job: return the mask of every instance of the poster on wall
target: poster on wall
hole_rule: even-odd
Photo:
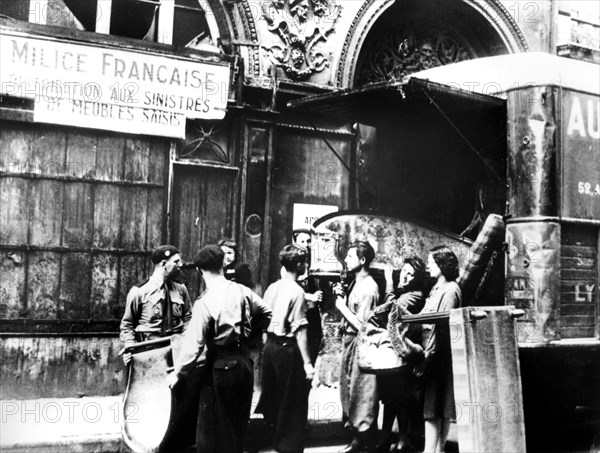
[[[293,229],[310,229],[316,220],[328,214],[339,211],[338,206],[332,205],[307,204],[301,203],[294,203],[293,210]]]
[[[517,322],[517,333],[519,342],[532,344],[554,340],[559,338],[558,324],[560,313],[560,262],[561,244],[560,227],[557,223],[527,222],[507,225],[506,241],[509,252],[507,256],[507,271],[505,283],[505,299],[507,304],[513,305],[518,309],[524,310],[525,316]]]
[[[600,220],[600,101],[597,96],[568,90],[564,90],[563,99],[564,104],[563,117],[563,151],[562,155],[563,163],[562,206],[562,216],[570,218]],[[585,161],[585,165],[580,164]]]

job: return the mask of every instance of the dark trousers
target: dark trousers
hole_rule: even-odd
[[[308,339],[309,352],[312,364],[314,365],[321,349],[323,334],[320,311],[319,307],[315,307],[307,309],[306,316],[308,323],[307,331]]]
[[[238,351],[215,351],[213,356],[212,365],[207,371],[200,393],[198,420],[196,435],[196,452],[201,453],[241,453],[250,414],[253,386],[253,366],[246,349]]]
[[[306,379],[301,354],[294,338],[287,339],[279,337],[275,338],[270,336],[264,349],[262,359],[262,392],[257,412],[264,414],[265,420],[272,430],[273,446],[277,452],[301,452],[304,448],[304,441],[308,412],[308,399],[311,383]]]
[[[402,444],[406,444],[410,442],[417,444],[420,438],[420,434],[423,426],[422,407],[418,407],[417,384],[417,379],[412,372],[412,366],[408,365],[397,372],[389,374],[381,375],[377,375],[377,384],[379,396],[381,401],[384,405],[384,412],[382,432],[384,438],[391,436],[394,419],[398,420],[399,440]]]

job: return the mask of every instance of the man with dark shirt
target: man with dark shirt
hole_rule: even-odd
[[[296,244],[291,244],[284,247],[279,255],[283,268],[280,280],[270,285],[264,295],[265,302],[273,311],[273,317],[268,329],[268,339],[263,352],[262,372],[262,393],[256,412],[264,414],[265,420],[272,431],[272,440],[276,451],[282,453],[298,453],[304,450],[305,427],[307,422],[309,393],[314,372],[306,333],[308,325],[304,290],[297,284],[298,276],[304,273],[306,264],[307,250]]]
[[[226,280],[223,274],[224,253],[219,246],[213,245],[202,248],[195,257],[195,265],[202,274],[207,289],[195,302],[189,329],[185,332],[179,356],[175,362],[174,371],[168,377],[168,384],[172,389],[181,377],[201,364],[205,364],[202,372],[196,443],[196,450],[200,453],[242,453],[243,441],[250,414],[253,386],[253,367],[246,344],[252,337],[265,331],[271,319],[272,311],[254,292],[239,284]]]
[[[314,280],[309,276],[308,269],[310,263],[311,241],[311,231],[308,229],[295,229],[292,234],[294,243],[306,249],[308,253],[307,261],[307,265],[304,273],[298,277],[298,283],[305,292],[305,299],[307,307],[306,317],[308,321],[307,336],[308,334],[309,350],[312,363],[315,364],[322,345],[323,333],[320,309],[320,305],[323,299],[323,292],[320,290],[316,290]]]
[[[141,341],[145,341],[183,332],[191,318],[191,302],[186,286],[173,279],[178,275],[182,262],[179,252],[173,245],[163,245],[156,248],[153,252],[151,258],[154,268],[152,275],[148,278],[132,287],[127,296],[125,311],[120,327],[120,338],[125,347]],[[123,359],[126,364],[131,360],[131,354],[124,354]]]

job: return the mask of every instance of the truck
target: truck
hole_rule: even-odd
[[[387,260],[399,268],[403,253],[425,254],[428,246],[442,240],[431,233],[440,229],[457,251],[464,251],[463,237],[474,237],[488,214],[500,215],[505,227],[503,246],[495,250],[485,269],[485,288],[463,303],[468,307],[510,307],[522,313],[514,322],[520,372],[504,378],[521,381],[504,383],[522,395],[527,451],[600,451],[600,301],[598,287],[600,268],[600,66],[544,53],[523,53],[482,58],[429,69],[408,77],[289,101],[288,105],[300,114],[323,115],[352,122],[359,138],[357,163],[353,168],[357,203],[362,212],[333,214],[315,223],[317,248],[321,247],[321,256],[313,257],[311,271],[322,277],[340,272],[343,264],[327,258],[325,251],[361,237],[376,243],[380,262],[373,265],[381,268]]]

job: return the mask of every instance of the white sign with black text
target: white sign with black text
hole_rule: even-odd
[[[328,214],[339,211],[338,206],[330,205],[309,204],[299,203],[294,203],[293,208],[293,228],[294,230],[303,228],[310,229],[316,220]]]
[[[176,137],[185,137],[185,118],[204,119],[222,119],[225,115],[228,96],[230,69],[227,63],[197,61],[189,58],[73,43],[0,30],[0,53],[2,60],[0,67],[0,94],[35,100],[34,121],[135,133]]]

